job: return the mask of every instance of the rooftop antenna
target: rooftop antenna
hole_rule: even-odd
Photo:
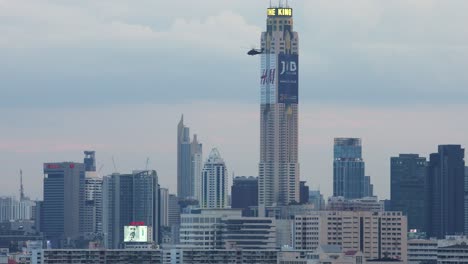
[[[20,171],[20,201],[23,201],[25,198],[23,183],[23,173],[21,168]]]
[[[149,157],[147,157],[146,161],[145,170],[147,171],[148,170],[149,162]]]

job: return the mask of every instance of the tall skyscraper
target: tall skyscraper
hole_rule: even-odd
[[[242,209],[242,216],[254,216],[253,211],[250,210],[250,207],[254,206],[258,206],[258,178],[253,176],[247,177],[243,176],[241,177],[235,177],[233,180],[233,184],[231,188],[231,207],[234,209]]]
[[[287,205],[292,202],[299,202],[299,182],[300,176],[298,158],[298,77],[299,66],[298,62],[299,46],[298,33],[293,30],[293,9],[288,7],[267,8],[266,31],[261,34],[261,72],[260,85],[261,95],[260,118],[260,151],[259,174],[259,215],[264,216],[266,206],[281,205]]]
[[[152,231],[152,237],[155,242],[158,242],[160,229],[159,218],[159,192],[158,177],[156,171],[152,170],[146,171],[135,171],[131,174],[114,174],[104,177],[103,192],[103,209],[104,243],[107,248],[121,248],[124,240],[124,227],[132,225],[132,223],[137,222],[141,225],[150,227]]]
[[[228,188],[227,171],[225,163],[220,154],[218,150],[215,147],[211,152],[204,166],[202,173],[202,198],[200,204],[201,208],[226,208],[228,205],[228,198],[227,200]]]
[[[399,157],[391,157],[391,207],[392,211],[402,211],[408,218],[408,229],[416,229],[421,232],[422,231],[426,231],[425,221],[426,223],[425,214],[426,185],[427,169],[427,159],[416,154],[400,154]]]
[[[84,222],[82,232],[86,240],[101,241],[103,237],[102,220],[102,191],[103,179],[97,175],[96,168],[95,151],[84,151],[85,179],[85,204],[83,220]]]
[[[438,149],[438,153],[434,153],[430,155],[430,159],[428,167],[428,176],[427,180],[428,188],[427,192],[428,198],[426,199],[428,216],[426,218],[428,221],[427,225],[428,233],[431,237],[444,238],[445,235],[449,235],[460,234],[464,232],[464,221],[465,211],[464,200],[465,172],[464,149],[459,145],[439,145]]]
[[[465,200],[464,204],[465,208],[465,235],[468,235],[468,166],[466,166],[465,169],[465,189],[464,187],[465,195]]]
[[[333,196],[341,196],[347,199],[351,199],[362,198],[364,195],[364,185],[365,165],[362,156],[362,152],[361,139],[357,138],[334,138],[334,160],[333,165],[334,169],[333,182]]]
[[[309,186],[306,185],[306,181],[300,181],[300,199],[299,203],[302,204],[307,204],[309,201]]]
[[[191,143],[190,139],[190,129],[184,125],[183,115],[178,125],[177,146],[177,194],[180,199],[190,198],[194,198],[200,199],[201,191],[200,192],[201,184],[202,154],[202,144],[198,142],[197,134]]]
[[[84,220],[85,196],[84,198],[85,182],[85,165],[81,163],[65,162],[59,163],[45,163],[43,168],[44,170],[44,192],[42,230],[55,247],[59,247],[63,245],[64,241],[69,240],[77,240],[82,234]]]
[[[201,180],[203,165],[202,144],[198,142],[198,139],[196,134],[194,134],[193,139],[191,143],[191,172],[193,180],[193,186],[194,190],[193,191],[193,196],[199,201],[201,200],[202,188],[202,178]]]

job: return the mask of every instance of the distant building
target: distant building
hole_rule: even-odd
[[[306,181],[301,181],[300,184],[300,199],[299,203],[301,204],[305,204],[309,202],[309,186],[306,185]]]
[[[85,167],[84,163],[64,162],[58,163],[44,163],[44,189],[43,216],[41,229],[45,234],[48,240],[51,240],[54,247],[59,247],[70,241],[75,241],[79,239],[82,234],[84,227],[85,189]]]
[[[309,204],[313,204],[315,210],[325,210],[325,201],[323,196],[320,192],[320,190],[310,190],[309,193]]]
[[[462,234],[464,232],[465,212],[465,207],[464,203],[465,199],[465,172],[464,149],[459,145],[440,145],[438,148],[438,153],[434,153],[430,155],[430,159],[428,167],[428,199],[426,199],[428,213],[427,222],[427,230],[430,237],[442,238],[448,235]]]
[[[204,166],[202,173],[202,197],[200,205],[201,208],[226,208],[228,205],[228,178],[227,171],[225,163],[220,154],[218,150],[215,147],[211,152]]]
[[[322,211],[318,212],[311,212],[307,215],[296,215],[294,218],[293,236],[294,248],[297,250],[315,250],[321,245],[341,245],[343,251],[361,251],[366,259],[379,259],[385,256],[395,259],[399,259],[406,263],[407,257],[407,236],[406,229],[407,219],[399,212],[378,212],[334,211]]]
[[[427,159],[416,154],[400,154],[399,157],[392,157],[391,160],[391,209],[394,211],[401,211],[408,216],[408,229],[410,230],[415,229],[421,231],[426,231],[426,194]]]
[[[238,209],[203,209],[194,211],[190,214],[181,214],[180,239],[180,244],[184,247],[188,248],[211,249],[272,249],[276,248],[276,230],[275,219],[270,218],[252,217],[242,217],[242,211]]]
[[[251,177],[247,177],[241,176],[243,177],[235,177],[233,180],[233,184],[231,190],[231,207],[235,209],[242,209],[243,216],[254,216],[253,212],[250,207],[258,206],[258,178],[250,176]]]
[[[180,217],[181,211],[178,198],[175,194],[169,194],[168,207],[168,226],[179,225],[180,223]]]
[[[28,199],[18,200],[14,197],[0,197],[0,222],[3,222],[13,220],[30,220],[34,218],[34,214],[33,209],[34,211],[36,205],[35,202]]]
[[[202,145],[198,141],[197,135],[194,135],[192,143],[190,140],[190,129],[184,125],[184,120],[182,116],[177,129],[177,194],[180,199],[193,198],[200,200],[201,190],[200,192],[201,185],[202,155]]]
[[[438,241],[434,239],[430,240],[422,239],[409,239],[408,242],[408,264],[433,263],[437,263],[437,257]]]
[[[351,199],[362,198],[364,195],[364,179],[365,165],[362,156],[362,152],[361,139],[357,138],[335,138],[334,143],[334,160],[333,165],[334,169],[333,184],[333,196],[341,196],[347,199]]]
[[[465,231],[464,234],[467,235],[468,235],[468,166],[466,167],[465,168],[465,189],[464,187],[465,193],[465,204],[464,202],[465,210],[465,220],[464,227]]]
[[[88,176],[88,172],[85,180],[85,201],[83,233],[85,238],[91,240],[102,240],[103,234],[102,217],[102,190],[103,180],[101,177],[93,176]]]
[[[330,197],[327,206],[327,210],[332,211],[364,211],[381,212],[385,211],[384,205],[384,201],[379,201],[377,197],[364,197],[366,198],[348,200],[343,197]]]
[[[151,231],[151,237],[155,242],[159,242],[159,232],[160,228],[159,219],[159,192],[158,177],[156,171],[151,170],[145,171],[135,171],[131,174],[114,174],[104,177],[103,194],[103,203],[104,209],[103,213],[104,239],[104,243],[107,248],[115,249],[123,247],[124,237],[124,226],[139,225],[148,226]]]
[[[96,164],[95,151],[84,151],[85,158],[84,159],[85,171],[88,172],[96,172]]]
[[[374,196],[373,191],[373,183],[372,185],[370,176],[364,176],[364,182],[363,197],[370,197]]]
[[[168,227],[169,225],[169,190],[166,188],[160,188],[160,196],[159,200],[160,204],[160,225],[163,227]]]

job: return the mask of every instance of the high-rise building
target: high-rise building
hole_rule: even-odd
[[[452,235],[464,233],[465,212],[465,208],[464,204],[465,198],[464,188],[465,184],[465,172],[464,149],[459,145],[439,145],[438,152],[430,155],[430,160],[428,165],[427,190],[426,208],[428,217],[426,217],[428,234],[432,237],[443,238],[447,235]]]
[[[243,216],[254,216],[253,212],[250,207],[254,207],[258,206],[258,178],[250,176],[251,177],[247,177],[241,176],[243,177],[235,177],[233,180],[233,184],[231,190],[231,208],[238,209],[242,209]]]
[[[96,166],[95,151],[84,151],[85,157],[84,159],[85,169],[86,172],[95,172],[96,170]]]
[[[334,170],[333,181],[333,196],[341,196],[347,199],[351,199],[362,198],[364,195],[364,179],[365,165],[362,156],[362,152],[361,139],[357,138],[334,138],[334,159],[333,166]]]
[[[426,183],[427,171],[427,161],[425,157],[421,157],[417,154],[400,154],[399,157],[391,157],[391,163],[391,205],[392,211],[402,211],[408,218],[408,229],[416,229],[420,231],[426,231],[425,224],[426,221],[425,216]]]
[[[215,147],[211,152],[204,166],[202,173],[202,198],[200,204],[201,208],[226,208],[228,205],[228,198],[227,200],[228,188],[227,171],[225,163],[220,154],[218,150]]]
[[[131,174],[114,174],[104,177],[103,192],[103,210],[104,242],[106,248],[121,248],[124,241],[124,227],[134,225],[133,223],[149,227],[151,231],[151,236],[155,242],[158,242],[160,229],[159,218],[159,192],[158,177],[156,171],[152,170],[144,171],[135,171]]]
[[[85,165],[81,163],[67,162],[59,163],[44,163],[44,187],[43,216],[41,229],[45,234],[48,240],[50,240],[55,247],[63,245],[62,241],[69,240],[77,240],[82,234],[84,219],[85,197],[84,198],[85,184]]]
[[[160,188],[160,225],[163,227],[168,227],[169,225],[169,190],[166,188]]]
[[[193,198],[200,200],[201,190],[200,192],[201,186],[202,154],[202,144],[198,142],[197,134],[196,136],[195,134],[192,142],[190,140],[190,129],[184,125],[183,115],[178,125],[177,146],[177,194],[180,199]]]
[[[312,204],[314,208],[314,210],[324,210],[325,208],[325,199],[323,198],[323,194],[321,194],[320,190],[310,190],[309,193],[309,204]]]
[[[174,194],[169,194],[168,211],[168,226],[179,225],[180,223],[180,219],[181,209],[179,203],[178,197]]]
[[[199,201],[201,200],[202,190],[202,175],[203,163],[202,144],[198,142],[198,139],[196,134],[194,134],[193,139],[191,143],[191,162],[192,160],[191,168],[191,172],[194,183],[193,184],[194,191],[193,192],[194,197]]]
[[[298,33],[294,31],[293,14],[293,9],[288,7],[267,8],[266,31],[261,34],[261,72],[260,85],[261,95],[260,118],[260,151],[259,174],[259,215],[265,215],[265,207],[277,205],[287,205],[293,202],[299,202],[299,183],[300,175],[298,159],[298,80],[299,66],[298,62],[299,46]]]

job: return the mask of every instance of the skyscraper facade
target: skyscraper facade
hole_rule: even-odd
[[[242,216],[254,216],[252,210],[250,210],[250,207],[258,206],[258,178],[253,176],[247,177],[244,176],[240,177],[235,177],[233,180],[233,184],[231,188],[231,207],[235,209],[242,209]]]
[[[85,183],[85,165],[81,163],[65,162],[59,163],[45,163],[43,168],[44,174],[44,192],[42,230],[55,247],[59,247],[63,245],[62,241],[69,240],[78,240],[83,229],[85,201],[84,197]]]
[[[157,173],[153,170],[144,171],[135,171],[131,174],[114,174],[104,177],[103,192],[103,208],[104,244],[107,248],[121,248],[124,238],[124,227],[129,226],[135,221],[151,228],[153,241],[158,242],[160,229],[159,218],[159,189]]]
[[[160,210],[159,208],[160,216],[160,224],[162,227],[166,227],[169,226],[169,190],[166,188],[160,188],[160,201],[159,199],[160,205]]]
[[[197,134],[196,136],[195,134],[192,142],[190,140],[190,129],[184,125],[184,120],[182,116],[177,128],[177,194],[180,199],[193,198],[200,200],[201,190],[200,192],[201,186],[202,154],[202,144],[198,142]]]
[[[370,197],[374,196],[373,191],[373,184],[371,182],[371,177],[369,176],[365,176],[364,178],[363,193],[363,197]]]
[[[432,237],[443,238],[448,235],[460,234],[464,232],[464,221],[465,211],[464,200],[465,172],[464,149],[459,145],[439,145],[438,152],[430,155],[430,160],[428,165],[427,190],[426,209],[428,213],[426,218],[428,234]]]
[[[288,7],[267,8],[266,31],[261,34],[261,72],[260,85],[261,95],[260,118],[260,151],[259,174],[259,214],[264,215],[266,206],[281,205],[287,205],[293,202],[299,202],[299,184],[298,141],[298,76],[299,66],[298,62],[299,46],[298,33],[293,30],[293,9]]]
[[[362,198],[364,195],[364,179],[365,165],[362,156],[362,152],[361,139],[357,138],[334,138],[334,159],[333,166],[334,170],[333,179],[333,192],[334,196],[341,196],[347,199],[351,199]]]
[[[226,208],[228,205],[228,190],[227,171],[225,163],[220,154],[218,150],[215,147],[211,152],[204,166],[202,173],[202,198],[200,204],[201,208]]]
[[[402,211],[408,218],[408,229],[416,229],[419,231],[426,231],[425,221],[425,211],[427,164],[427,159],[416,154],[400,154],[399,157],[391,157],[391,207],[392,211]]]

